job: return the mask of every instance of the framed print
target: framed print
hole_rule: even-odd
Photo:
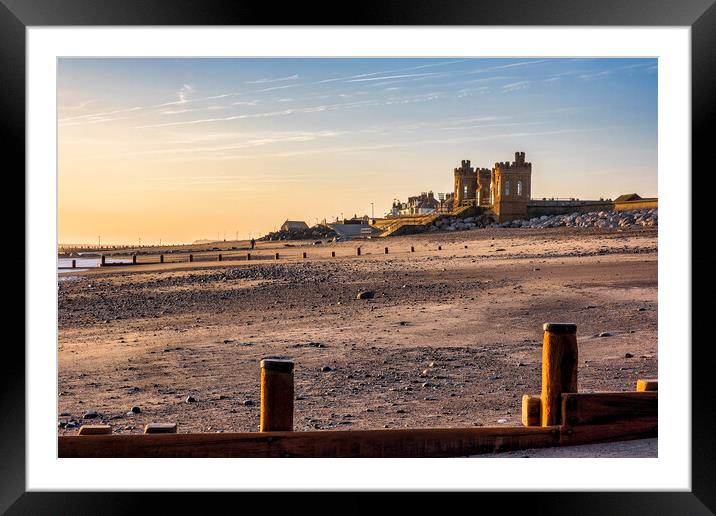
[[[2,1],[3,110],[8,148],[24,164],[27,190],[26,353],[8,362],[3,412],[11,415],[3,441],[2,509],[14,513],[51,511],[60,498],[67,509],[122,511],[134,491],[359,490],[521,492],[510,501],[548,513],[634,512],[711,514],[713,397],[707,384],[708,351],[692,342],[692,170],[707,168],[706,128],[713,115],[715,9],[711,2],[486,4],[469,2],[356,4],[349,20],[311,5],[275,11],[242,3],[155,2],[141,5]],[[117,491],[100,497],[60,491]]]

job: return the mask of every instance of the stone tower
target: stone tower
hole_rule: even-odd
[[[454,197],[454,210],[463,205],[470,204],[474,204],[476,199],[477,185],[477,178],[474,170],[470,165],[470,160],[461,160],[461,168],[454,168],[454,175],[455,190]]]
[[[525,161],[525,152],[515,152],[515,162],[497,162],[492,172],[492,182],[491,193],[493,201],[493,210],[500,223],[527,217],[527,205],[530,199],[531,191],[531,163]]]
[[[492,202],[490,189],[492,180],[492,171],[487,168],[481,168],[476,171],[477,181],[477,204],[480,206],[489,206]]]

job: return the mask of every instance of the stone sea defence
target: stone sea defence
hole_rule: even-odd
[[[576,212],[569,214],[537,217],[529,219],[520,219],[498,223],[490,214],[484,214],[477,217],[469,217],[462,219],[455,217],[442,218],[434,222],[427,230],[432,231],[458,231],[479,228],[545,228],[568,227],[628,228],[635,227],[649,227],[658,226],[658,208],[627,211],[598,211],[586,213],[580,213]]]

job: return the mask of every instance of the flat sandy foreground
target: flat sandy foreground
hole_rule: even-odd
[[[524,393],[539,393],[542,325],[546,321],[575,322],[578,326],[580,391],[633,391],[638,378],[657,377],[657,229],[606,230],[593,228],[487,229],[318,245],[308,242],[260,242],[250,261],[205,262],[110,267],[71,274],[76,279],[59,282],[59,378],[58,421],[108,422],[116,433],[139,432],[147,422],[177,422],[180,432],[257,431],[259,422],[259,360],[266,357],[292,358],[296,364],[295,430],[520,425],[520,399]],[[374,299],[357,300],[357,292],[374,290]],[[98,411],[98,420],[81,419],[90,410]],[[77,429],[59,429],[59,434],[75,434]],[[134,405],[142,410],[137,414],[126,414]]]

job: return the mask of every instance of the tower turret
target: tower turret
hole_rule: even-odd
[[[509,221],[527,217],[527,207],[531,194],[531,163],[525,161],[525,152],[515,152],[515,162],[497,162],[492,172],[492,185],[491,189],[493,201],[493,208],[499,222]]]
[[[477,180],[474,169],[470,165],[470,160],[462,160],[460,168],[454,168],[454,182],[455,186],[454,201],[454,209],[462,205],[470,202],[474,203],[476,198]]]

